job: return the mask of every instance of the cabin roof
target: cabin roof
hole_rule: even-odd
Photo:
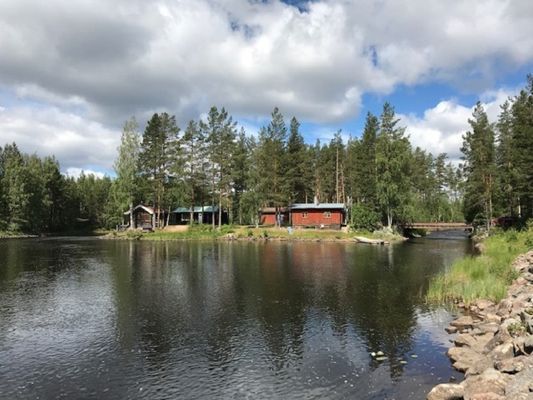
[[[189,207],[178,207],[171,212],[176,213],[189,213],[191,212],[191,208]],[[218,206],[204,206],[203,209],[203,213],[208,212],[206,213],[214,212],[218,212]],[[202,207],[200,206],[194,206],[194,213],[201,213],[202,211]]]
[[[315,209],[326,210],[334,210],[332,209],[344,210],[345,208],[345,204],[343,203],[317,203],[319,204],[313,203],[296,203],[291,206],[291,210],[311,210]]]
[[[145,206],[140,204],[136,206],[131,210],[134,212],[138,209],[142,209],[148,213],[152,215],[154,212],[153,208],[151,207]],[[124,212],[124,215],[129,215],[130,213],[129,209],[128,211]]]

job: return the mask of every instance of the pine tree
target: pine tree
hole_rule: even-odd
[[[465,162],[463,167],[466,179],[465,208],[465,215],[467,220],[471,221],[475,220],[477,216],[483,215],[487,229],[490,229],[493,211],[493,200],[495,181],[495,138],[494,131],[480,102],[478,102],[475,107],[473,113],[473,118],[468,121],[471,126],[472,130],[467,132],[463,137],[463,146],[461,150],[463,153]]]
[[[266,127],[261,128],[259,135],[259,141],[256,155],[258,178],[258,195],[264,206],[269,205],[278,208],[285,205],[289,199],[284,182],[285,170],[285,157],[287,129],[283,117],[278,108],[275,108],[271,115],[272,118],[270,124]]]
[[[118,148],[118,154],[114,164],[114,169],[117,176],[113,186],[114,202],[115,213],[119,213],[122,210],[129,208],[130,214],[130,219],[129,226],[133,228],[133,206],[137,189],[137,180],[139,159],[140,147],[140,138],[138,130],[138,125],[134,117],[124,123],[120,146]]]
[[[528,75],[528,82],[527,86],[514,100],[512,107],[512,140],[513,156],[516,176],[516,194],[518,198],[519,210],[519,215],[524,218],[528,218],[533,217],[533,75]]]
[[[502,201],[501,208],[507,211],[511,216],[515,215],[515,207],[517,202],[515,193],[516,177],[516,171],[514,163],[513,136],[513,118],[511,110],[511,105],[509,101],[506,101],[500,106],[501,110],[497,124],[497,142],[496,155],[497,177],[500,189],[502,193]]]
[[[237,210],[237,219],[239,224],[243,224],[245,215],[241,202],[244,193],[248,190],[249,186],[250,173],[252,160],[251,155],[253,151],[250,140],[246,136],[244,129],[242,127],[238,136],[233,153],[232,172],[233,187],[234,191],[233,202],[233,209]],[[236,220],[233,216],[231,220]]]
[[[381,211],[385,216],[388,229],[392,229],[393,220],[407,219],[406,211],[408,208],[411,195],[411,190],[409,178],[410,172],[410,160],[411,150],[409,140],[404,136],[405,128],[398,127],[399,120],[396,119],[394,109],[389,103],[384,103],[383,110],[380,120],[380,126],[379,133],[376,139],[376,197]]]
[[[142,139],[141,148],[139,155],[139,170],[149,181],[152,193],[152,201],[154,208],[154,220],[153,224],[156,228],[161,226],[165,223],[160,221],[160,217],[164,206],[164,195],[165,185],[168,181],[168,176],[171,158],[171,153],[173,149],[173,143],[177,138],[179,131],[175,121],[175,117],[171,116],[166,113],[159,115],[156,112],[149,121],[146,128]]]
[[[305,168],[306,148],[303,138],[299,131],[300,124],[294,116],[291,120],[290,125],[289,136],[287,142],[287,146],[285,168],[285,182],[287,186],[287,192],[289,196],[289,203],[305,202],[305,194],[306,190],[304,168]]]
[[[232,174],[232,155],[235,143],[236,133],[236,123],[223,107],[220,111],[215,107],[211,107],[207,117],[207,121],[200,124],[205,136],[207,145],[207,153],[209,161],[209,167],[211,187],[212,204],[213,208],[218,202],[218,223],[220,228],[222,221],[222,211],[224,203],[230,207],[229,200],[231,190]],[[215,217],[212,221],[215,228]]]

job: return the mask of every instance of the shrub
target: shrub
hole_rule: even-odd
[[[353,205],[351,212],[351,228],[355,230],[364,230],[373,231],[379,228],[380,224],[380,217],[374,210],[367,206],[363,205]]]

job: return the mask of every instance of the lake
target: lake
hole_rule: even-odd
[[[470,242],[461,234],[447,233],[388,246],[377,246],[336,242],[144,242],[115,241],[92,238],[56,238],[0,241],[0,399],[64,399],[85,398],[112,399],[221,399],[423,399],[432,386],[462,376],[453,370],[445,353],[451,337],[443,331],[453,316],[445,310],[425,305],[424,296],[430,278],[451,265],[454,260],[470,252]],[[383,351],[385,359],[378,361],[370,353]]]

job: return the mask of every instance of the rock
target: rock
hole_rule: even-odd
[[[498,305],[496,314],[503,317],[507,317],[510,313],[513,305],[511,300],[507,299],[503,299]]]
[[[496,314],[491,313],[487,313],[483,318],[485,322],[492,323],[490,322],[500,324],[502,319],[501,317]]]
[[[447,333],[452,334],[453,334],[457,333],[458,329],[456,327],[449,325],[451,326],[446,327],[445,330]]]
[[[476,332],[474,336],[475,329],[472,333],[461,334],[456,337],[454,341],[455,345],[459,347],[463,347],[465,346],[469,347],[478,353],[483,353],[486,345],[495,335],[492,333],[486,333]]]
[[[530,314],[524,310],[519,313],[522,322],[524,325],[528,333],[533,334],[533,315]]]
[[[482,333],[487,334],[485,333],[490,333],[494,334],[499,331],[500,326],[499,324],[499,320],[498,323],[494,322],[490,322],[477,325],[476,328]]]
[[[474,338],[471,334],[460,334],[455,338],[454,342],[456,346],[461,347],[465,346],[472,347],[476,345],[476,341]]]
[[[484,299],[479,299],[481,300],[477,300],[475,304],[476,305],[478,309],[482,311],[488,308],[493,306],[494,304],[492,301]]]
[[[472,400],[474,395],[480,395],[484,394],[488,396],[487,393],[491,393],[502,396],[505,395],[505,389],[509,380],[509,376],[498,371],[493,368],[488,368],[481,374],[476,376],[472,376],[468,378],[462,383],[465,388],[464,400]]]
[[[468,316],[461,316],[455,320],[450,323],[450,325],[456,327],[458,330],[469,329],[473,328],[474,321],[473,321],[472,317]]]
[[[491,361],[481,354],[475,351],[468,347],[453,347],[448,350],[447,354],[453,362],[453,367],[459,371],[464,372],[468,374],[476,374],[482,372],[482,370],[492,365]]]
[[[492,351],[495,347],[504,343],[512,340],[512,338],[509,333],[507,329],[507,328],[502,325],[492,339],[487,343],[485,347],[485,351],[488,352]]]
[[[454,384],[447,383],[443,384],[440,384],[434,387],[427,396],[427,400],[462,400],[464,396],[464,388],[458,384]]]
[[[524,368],[533,364],[533,360],[526,356],[520,356],[508,359],[499,360],[495,362],[495,368],[502,372],[510,374],[514,374],[524,370]]]
[[[470,399],[473,400],[507,400],[504,396],[496,394],[491,392],[486,392],[488,393],[478,393],[473,395]]]
[[[508,399],[517,400],[525,399],[526,400],[533,400],[533,392],[530,391],[533,380],[533,368],[528,368],[513,375],[509,375],[510,378],[505,390],[505,393]]]
[[[499,345],[494,348],[490,353],[492,360],[496,361],[508,359],[514,357],[514,345],[512,341],[510,341]]]

